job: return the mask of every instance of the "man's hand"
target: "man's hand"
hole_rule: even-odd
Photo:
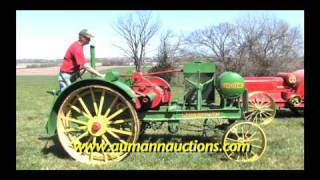
[[[100,73],[91,67],[89,63],[85,63],[84,66],[86,70],[92,74],[96,75],[97,76],[104,78],[105,75]]]
[[[100,77],[104,78],[105,76],[105,74],[103,74],[99,73],[99,77]]]

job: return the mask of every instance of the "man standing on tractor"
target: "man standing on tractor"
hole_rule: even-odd
[[[66,53],[64,57],[64,61],[60,67],[59,80],[60,87],[60,91],[62,91],[73,82],[78,78],[81,77],[80,71],[83,70],[82,74],[85,70],[86,70],[92,74],[93,74],[100,77],[104,77],[104,74],[102,74],[97,71],[90,66],[89,62],[85,59],[83,51],[83,46],[88,45],[92,37],[94,37],[92,34],[88,33],[87,29],[84,29],[79,32],[79,40],[71,44]]]

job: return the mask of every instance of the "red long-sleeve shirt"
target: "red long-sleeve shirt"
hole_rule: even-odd
[[[79,41],[75,41],[77,42],[72,43],[68,49],[65,55],[63,63],[60,67],[60,71],[62,72],[73,73],[81,69],[83,69],[84,64],[87,62],[84,56],[83,50],[83,46]]]

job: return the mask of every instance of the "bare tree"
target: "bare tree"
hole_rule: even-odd
[[[170,69],[177,66],[174,60],[180,48],[181,43],[182,35],[178,36],[174,34],[171,30],[168,30],[160,35],[160,43],[158,48],[158,52],[156,56],[156,57],[159,62],[158,64],[149,69],[149,72],[153,72],[168,69]],[[172,77],[176,75],[168,74],[157,75],[164,79],[168,82],[170,82]]]
[[[182,36],[177,37],[178,38],[176,42],[173,42],[173,40],[171,40],[177,36],[173,34],[174,33],[170,30],[165,31],[167,32],[161,34],[160,40],[160,44],[158,50],[157,58],[158,58],[160,64],[171,64],[173,59],[176,55],[178,52],[180,48]]]
[[[125,55],[133,60],[136,68],[136,71],[139,72],[141,71],[141,65],[143,64],[146,50],[146,46],[147,46],[151,38],[156,34],[159,29],[160,25],[159,21],[152,21],[152,16],[151,12],[139,12],[135,14],[135,17],[131,14],[125,17],[118,18],[118,22],[114,28],[119,35],[124,39],[126,43],[126,47],[122,47],[118,46],[125,54]]]
[[[285,70],[292,60],[298,59],[303,53],[303,41],[299,29],[295,27],[290,28],[287,22],[266,16],[262,16],[250,17],[249,15],[240,17],[234,24],[224,23],[195,31],[191,33],[186,40],[195,51],[201,51],[201,48],[206,48],[204,54],[208,55],[212,52],[214,57],[218,59],[218,63],[222,64],[225,70],[240,72],[243,75],[249,75],[249,74],[261,76],[273,74],[277,71],[281,71]]]
[[[231,51],[231,45],[230,47],[231,39],[232,35],[234,31],[234,28],[232,24],[228,23],[223,23],[216,26],[212,25],[204,29],[194,31],[186,38],[186,42],[190,43],[195,50],[197,50],[200,48],[204,48],[212,52],[214,56],[215,57],[216,57],[218,61],[222,62],[226,67],[228,70],[228,63]],[[204,55],[209,55],[208,51],[204,53]]]
[[[238,64],[240,68],[238,70],[245,75],[250,73],[260,76],[269,75],[282,70],[291,60],[296,59],[300,55],[299,51],[303,42],[299,31],[296,27],[290,28],[286,22],[265,16],[253,18],[249,16],[245,17],[242,17],[243,21],[237,21],[235,35],[233,39],[234,57],[242,62],[246,64]]]

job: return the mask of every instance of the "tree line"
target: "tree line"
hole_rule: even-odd
[[[160,20],[154,19],[151,12],[139,12],[119,17],[114,29],[124,41],[125,45],[119,47],[127,57],[133,60],[137,71],[140,71],[145,59],[148,45],[150,41],[156,34],[160,32],[160,43],[159,42],[156,58],[159,63],[158,67],[168,68],[175,65],[176,60],[180,57],[184,57],[191,56],[203,59],[211,59],[215,61],[218,66],[219,71],[234,71],[244,75],[267,76],[282,71],[290,71],[299,68],[303,68],[304,44],[300,30],[296,27],[292,27],[285,21],[267,16],[249,16],[240,17],[233,23],[227,22],[208,26],[194,31],[186,35],[176,35],[173,31],[169,30],[161,32]]]

